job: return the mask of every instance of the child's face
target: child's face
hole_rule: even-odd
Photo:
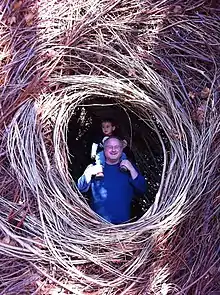
[[[110,136],[112,135],[114,130],[115,130],[115,126],[113,126],[111,122],[102,122],[102,131],[105,136]]]

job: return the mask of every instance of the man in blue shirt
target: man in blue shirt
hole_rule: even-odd
[[[119,138],[112,136],[107,139],[104,143],[105,164],[104,169],[104,178],[100,179],[96,179],[91,176],[95,175],[100,168],[95,165],[91,165],[87,167],[83,175],[78,180],[78,189],[82,192],[87,192],[91,188],[92,195],[91,208],[98,214],[106,220],[114,224],[119,224],[127,221],[130,219],[131,203],[133,197],[137,194],[144,194],[146,190],[146,183],[145,179],[127,159],[120,162],[120,160],[123,150],[123,142]],[[120,172],[120,166],[125,166],[129,173]]]

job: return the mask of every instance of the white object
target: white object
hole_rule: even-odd
[[[103,169],[101,165],[89,165],[86,169],[84,173],[86,182],[88,183],[92,182],[91,181],[92,176],[103,171]]]
[[[94,143],[92,145],[91,154],[91,158],[95,158],[96,154],[97,154],[98,144]]]

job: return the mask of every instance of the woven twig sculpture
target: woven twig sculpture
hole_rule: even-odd
[[[208,1],[120,1],[73,1],[40,1],[20,0],[16,1],[2,1],[0,54],[1,108],[0,239],[0,294],[123,294],[215,294],[219,289],[219,183],[219,49],[220,43],[219,20],[219,7]],[[94,102],[97,97],[102,98],[105,105],[108,99],[129,112],[133,113],[145,124],[155,132],[163,153],[163,166],[160,183],[153,204],[139,220],[122,225],[112,225],[100,219],[89,207],[83,197],[78,191],[68,169],[67,131],[69,122],[76,109]]]

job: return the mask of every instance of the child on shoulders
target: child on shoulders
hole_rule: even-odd
[[[96,178],[100,178],[104,177],[103,170],[103,168],[105,164],[105,158],[103,149],[105,140],[111,136],[115,135],[116,130],[116,126],[113,120],[111,119],[103,119],[101,123],[102,135],[100,136],[93,142],[91,152],[91,159],[96,162],[95,163],[95,164],[100,166],[100,172],[98,172],[95,176]],[[127,168],[123,166],[119,169],[123,172],[127,172]],[[125,153],[122,153],[121,160],[127,159]],[[126,140],[123,140],[124,145],[124,149],[127,145],[127,144]]]

